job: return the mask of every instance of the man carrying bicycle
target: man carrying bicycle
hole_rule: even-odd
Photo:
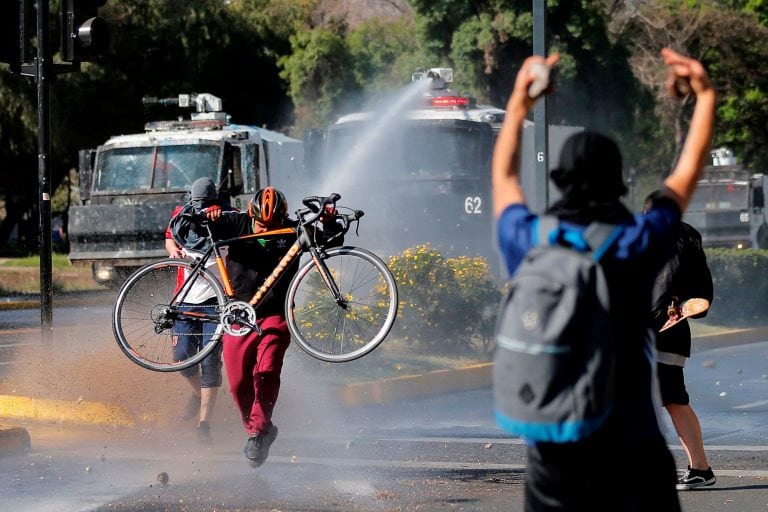
[[[278,397],[283,359],[291,339],[286,320],[285,302],[291,278],[298,270],[298,259],[294,264],[286,270],[256,311],[258,325],[261,331],[253,330],[242,336],[224,335],[222,341],[224,362],[233,398],[241,414],[242,421],[248,437],[243,453],[252,467],[258,467],[266,461],[270,447],[279,431],[272,421],[272,414]],[[247,213],[222,213],[219,218],[209,215],[216,225],[224,226],[236,236],[265,233],[264,238],[259,237],[229,245],[227,267],[236,300],[248,302],[297,239],[294,231],[269,235],[270,231],[298,226],[298,221],[289,218],[287,201],[284,194],[273,187],[267,187],[258,191],[249,203]],[[327,208],[320,218],[323,236],[330,238],[343,230],[335,221],[335,208]],[[332,245],[342,245],[343,237],[339,236],[333,240]]]

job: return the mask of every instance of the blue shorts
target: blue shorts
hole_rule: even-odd
[[[174,331],[177,335],[173,347],[174,360],[179,361],[194,355],[210,342],[216,327],[216,323],[188,319],[177,321]],[[201,387],[205,388],[220,387],[222,382],[221,368],[222,364],[221,355],[222,345],[220,341],[212,352],[202,360],[199,364],[178,372],[185,377],[189,377],[199,372],[201,377]],[[210,313],[216,313],[216,307],[213,302],[200,304],[182,303],[181,305],[187,311]]]

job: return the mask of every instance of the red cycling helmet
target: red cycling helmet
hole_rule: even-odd
[[[250,217],[264,224],[267,224],[281,221],[287,217],[288,213],[288,206],[286,197],[282,192],[271,186],[268,186],[258,191],[253,198],[249,201],[248,210]]]

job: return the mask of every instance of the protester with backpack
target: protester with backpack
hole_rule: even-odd
[[[716,484],[716,477],[709,464],[704,448],[700,422],[690,403],[684,380],[684,368],[686,361],[691,355],[691,331],[687,319],[680,321],[665,330],[661,330],[669,319],[671,306],[675,315],[680,304],[690,299],[704,299],[711,304],[714,293],[712,277],[703,248],[701,234],[694,228],[681,220],[674,253],[657,277],[653,294],[653,324],[656,335],[656,348],[657,370],[661,400],[671,419],[688,459],[688,467],[677,483],[677,490],[688,490]],[[657,189],[646,197],[643,210],[648,211],[662,192]],[[701,318],[707,315],[706,311],[690,318]]]
[[[551,421],[549,409],[562,409],[562,404],[541,396],[542,390],[562,390],[571,385],[577,406],[566,413],[553,437],[551,427],[529,431],[524,505],[527,511],[568,510],[680,510],[675,485],[677,479],[674,461],[662,435],[654,395],[654,367],[650,311],[653,282],[674,246],[676,228],[692,194],[709,150],[714,118],[715,95],[702,64],[666,48],[661,53],[668,70],[667,89],[678,98],[685,91],[696,99],[689,132],[679,159],[665,182],[661,197],[646,215],[632,215],[619,200],[627,191],[622,178],[622,157],[615,143],[607,137],[587,130],[566,140],[557,167],[550,176],[563,196],[540,217],[527,208],[520,180],[520,157],[523,122],[540,93],[529,94],[529,87],[542,76],[540,66],[554,67],[559,56],[530,56],[519,70],[495,147],[492,166],[493,206],[498,223],[499,243],[514,285],[517,269],[538,264],[538,253],[555,254],[551,251],[531,251],[541,245],[582,253],[590,262],[573,265],[572,272],[585,272],[586,284],[570,276],[564,286],[556,286],[546,274],[538,286],[530,276],[522,287],[529,290],[548,287],[562,299],[555,305],[560,314],[540,309],[545,300],[523,301],[513,292],[501,306],[493,387],[501,426],[522,424],[535,427]],[[531,364],[531,358],[545,361],[541,368],[571,368],[567,371],[528,372],[528,382],[519,381],[518,360]],[[599,332],[607,333],[608,343],[590,339]],[[593,364],[603,369],[581,379]],[[567,269],[552,268],[548,274],[567,273]],[[604,304],[601,290],[607,289],[608,301]],[[509,303],[517,313],[505,314]],[[580,315],[587,315],[590,321],[578,321]],[[544,387],[534,379],[548,379]]]
[[[170,258],[193,258],[201,255],[211,241],[203,227],[192,221],[179,222],[180,216],[186,213],[200,214],[204,213],[215,219],[224,211],[236,210],[220,200],[214,182],[209,178],[200,178],[191,184],[190,201],[173,209],[165,235],[165,246]],[[196,433],[199,443],[210,445],[213,441],[210,431],[210,421],[214,409],[219,387],[222,383],[222,344],[219,345],[199,364],[179,372],[187,381],[192,389],[192,393],[180,417],[183,422],[198,417]],[[187,319],[178,321],[175,326],[176,336],[173,348],[175,360],[182,360],[197,352],[210,342],[215,327],[213,323]],[[188,310],[211,313],[215,311],[216,303],[215,293],[206,285],[195,284],[184,305]],[[218,275],[215,260],[211,258],[207,269]],[[177,286],[181,286],[187,276],[179,275],[177,279]]]

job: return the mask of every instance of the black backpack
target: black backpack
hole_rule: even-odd
[[[508,291],[501,304],[495,335],[497,344],[493,372],[493,383],[496,418],[500,426],[511,433],[529,440],[560,443],[579,441],[590,435],[604,423],[612,410],[614,373],[614,338],[611,326],[609,290],[599,260],[621,234],[622,226],[597,223],[590,224],[583,232],[565,228],[555,217],[541,216],[533,226],[535,244],[511,278]]]
[[[201,215],[201,210],[189,201],[170,221],[171,235],[176,244],[185,249],[201,252],[205,251],[211,244],[211,240],[203,226],[196,220],[187,216],[190,214],[197,215]]]

